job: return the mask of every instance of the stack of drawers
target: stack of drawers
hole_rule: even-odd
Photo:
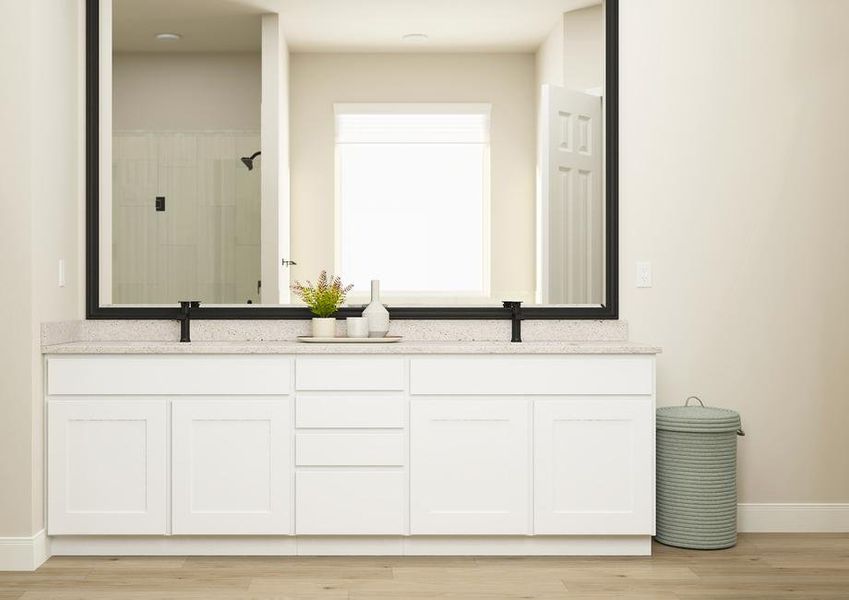
[[[296,360],[295,445],[296,534],[403,534],[407,532],[408,448],[406,381],[406,361],[401,357],[303,357]]]

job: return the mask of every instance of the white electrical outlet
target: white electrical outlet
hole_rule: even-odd
[[[652,269],[651,262],[645,261],[640,261],[636,263],[636,287],[641,288],[648,288],[652,287]]]
[[[66,272],[65,259],[61,257],[58,262],[58,287],[65,287],[66,283]]]

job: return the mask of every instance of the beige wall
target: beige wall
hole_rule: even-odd
[[[537,85],[548,84],[561,86],[580,91],[602,87],[604,83],[604,63],[605,53],[603,9],[600,5],[563,13],[536,52],[536,77]]]
[[[167,130],[179,131],[200,130],[260,130],[261,74],[261,57],[259,53],[115,53],[113,57],[113,130]]]
[[[602,87],[604,83],[604,63],[605,53],[603,9],[599,5],[565,13],[563,20],[564,33],[563,38],[563,86],[580,91]]]
[[[31,186],[29,162],[31,158],[29,73],[30,59],[29,41],[31,12],[30,5],[7,0],[2,3],[4,18],[0,19],[0,80],[7,82],[16,81],[17,85],[4,87],[0,100],[0,128],[4,133],[4,140],[0,148],[0,202],[2,206],[4,233],[0,238],[0,271],[4,284],[0,287],[1,319],[3,335],[0,345],[0,400],[3,417],[0,421],[0,477],[4,491],[0,496],[0,535],[28,535],[33,532],[32,512],[33,490],[32,400],[31,395],[33,374],[29,351],[32,340],[32,271],[31,267],[32,237],[32,208],[29,202]]]
[[[680,404],[688,394],[698,394],[709,403],[741,410],[747,437],[740,440],[740,499],[744,502],[849,502],[849,319],[846,314],[849,297],[849,204],[847,200],[846,161],[849,156],[849,72],[845,66],[849,50],[849,3],[842,0],[749,0],[742,2],[645,0],[620,3],[620,114],[621,306],[633,338],[665,347],[658,364],[659,404]],[[636,260],[653,260],[654,288],[634,289]]]
[[[534,285],[534,225],[535,159],[534,55],[525,54],[292,54],[290,66],[291,106],[291,142],[292,256],[299,264],[291,270],[293,279],[314,278],[320,269],[333,269],[334,209],[334,102],[492,102],[491,130],[492,216],[492,287],[494,299],[521,296],[532,300]],[[438,243],[438,232],[434,232],[434,243]]]
[[[538,49],[535,56],[536,79],[537,89],[537,98],[539,98],[539,86],[545,84],[563,86],[565,52],[564,51],[564,25],[562,17],[557,20],[553,28]]]
[[[0,80],[5,81],[0,100],[0,131],[4,131],[0,152],[0,201],[5,232],[0,237],[0,331],[0,350],[0,536],[30,536],[43,528],[43,401],[39,327],[42,321],[81,318],[79,259],[82,253],[79,235],[80,197],[80,132],[82,114],[79,99],[82,65],[79,50],[79,6],[73,2],[58,3],[48,0],[26,2],[0,1]],[[60,289],[57,284],[58,258],[67,260],[67,285]]]

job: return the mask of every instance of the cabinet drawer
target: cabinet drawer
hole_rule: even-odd
[[[296,400],[296,426],[300,428],[399,428],[404,426],[404,397],[399,395],[386,396],[299,396]]]
[[[534,356],[494,357],[490,356],[413,358],[410,365],[410,388],[412,394],[427,395],[599,395],[617,394],[628,395],[651,395],[654,388],[653,358],[645,356],[610,355],[604,356],[579,355],[575,356]]]
[[[301,466],[402,466],[404,462],[404,436],[399,433],[298,433],[296,439],[296,465]]]
[[[383,390],[402,390],[404,386],[404,361],[400,358],[374,357],[359,358],[349,357],[338,358],[333,357],[298,358],[296,369],[296,389],[301,390],[325,391],[330,390],[370,391]]]
[[[47,387],[49,395],[286,395],[290,393],[291,371],[291,360],[285,357],[248,355],[242,356],[135,356],[108,355],[104,356],[73,356],[49,357],[47,365]]]
[[[376,535],[403,534],[405,527],[405,474],[399,471],[301,471],[296,474],[296,534],[330,534],[334,535],[355,534]]]

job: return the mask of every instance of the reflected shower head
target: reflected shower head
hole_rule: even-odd
[[[258,151],[254,153],[249,157],[241,157],[241,162],[246,166],[249,171],[253,170],[254,164],[254,159],[260,155],[262,151]]]

